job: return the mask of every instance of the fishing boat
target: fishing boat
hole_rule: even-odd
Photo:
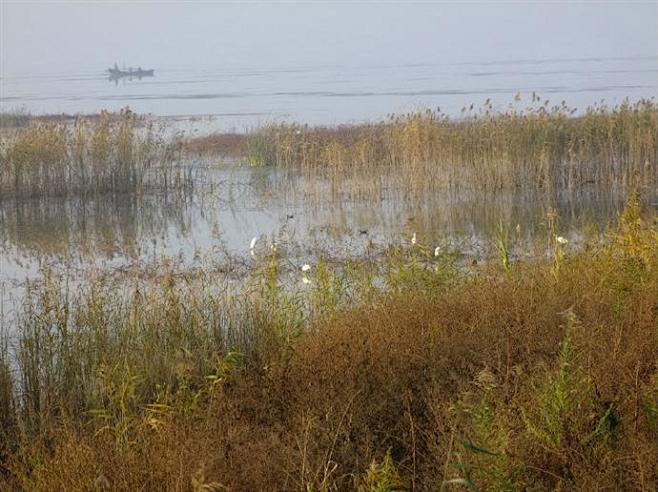
[[[117,80],[121,78],[135,78],[150,77],[154,76],[154,69],[143,69],[140,67],[136,68],[130,67],[127,69],[119,69],[116,63],[115,63],[114,67],[108,68],[107,71],[111,80]]]

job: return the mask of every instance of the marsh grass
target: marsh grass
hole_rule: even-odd
[[[18,128],[27,126],[31,120],[32,116],[25,108],[19,108],[4,112],[0,112],[0,130]]]
[[[9,134],[13,130],[23,128],[32,124],[47,123],[74,124],[77,120],[82,119],[88,122],[95,122],[102,118],[108,118],[113,121],[118,121],[123,117],[121,112],[114,112],[110,113],[103,111],[96,113],[84,113],[70,114],[66,113],[54,114],[33,114],[24,107],[19,107],[4,112],[0,112],[0,130],[6,130]],[[138,115],[137,120],[140,125],[146,124],[146,118]]]
[[[127,286],[109,277],[93,278],[78,286],[50,274],[32,288],[18,325],[16,375],[8,379],[0,361],[1,412],[6,423],[0,474],[2,487],[35,490],[91,490],[102,486],[114,489],[235,490],[411,490],[616,489],[653,490],[657,482],[658,349],[656,300],[658,296],[658,228],[655,216],[644,213],[638,198],[633,195],[618,227],[608,233],[606,242],[564,249],[556,270],[554,258],[523,262],[512,258],[466,269],[455,268],[455,259],[435,254],[422,240],[393,249],[377,262],[355,262],[335,269],[321,261],[305,271],[286,270],[276,249],[262,255],[241,291],[223,288],[214,273],[194,278],[164,269],[159,276]]]
[[[534,94],[526,109],[500,112],[488,101],[479,109],[464,109],[459,119],[431,110],[391,116],[386,120],[376,123],[349,126],[319,127],[284,123],[267,125],[243,135],[217,135],[189,141],[186,146],[196,152],[218,152],[239,157],[253,166],[273,166],[301,173],[306,177],[307,193],[353,198],[376,199],[393,189],[408,197],[421,196],[440,190],[451,189],[495,190],[520,188],[555,192],[560,189],[575,192],[587,185],[632,187],[638,181],[653,187],[658,180],[658,111],[654,98],[610,107],[603,102],[578,113],[564,103],[554,106]],[[325,194],[318,183],[325,183],[330,192]]]
[[[102,193],[139,192],[150,190],[175,190],[188,189],[193,182],[189,172],[177,165],[177,146],[175,142],[166,142],[161,132],[152,126],[138,129],[138,118],[128,109],[124,109],[117,116],[104,112],[91,122],[81,117],[71,126],[60,122],[35,122],[9,136],[3,137],[0,155],[0,199],[36,196],[93,195]]]
[[[14,450],[11,446],[16,429],[16,418],[15,395],[14,376],[11,369],[7,340],[2,330],[2,325],[0,321],[0,429],[0,474],[5,472],[4,465],[6,459]]]

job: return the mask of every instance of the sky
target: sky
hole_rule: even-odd
[[[150,1],[128,2],[36,2],[0,0],[0,75],[106,68],[115,61],[119,64],[179,68],[204,66],[219,67],[372,66],[396,64],[477,62],[533,59],[608,57],[658,57],[658,2],[432,2],[219,2],[164,2]]]

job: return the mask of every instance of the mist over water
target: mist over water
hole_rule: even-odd
[[[137,112],[165,116],[213,115],[212,129],[244,129],[272,121],[291,120],[312,124],[337,124],[384,118],[387,114],[439,107],[450,115],[458,115],[463,106],[478,105],[490,98],[502,110],[513,101],[514,94],[537,92],[541,97],[581,109],[602,99],[611,104],[653,96],[658,92],[658,7],[654,4],[569,4],[537,3],[496,5],[431,3],[413,4],[379,3],[273,3],[261,4],[201,3],[191,4],[144,2],[129,4],[29,3],[3,2],[0,111],[22,108],[32,113],[90,113],[129,106]],[[110,80],[105,70],[116,63],[121,66],[156,70],[153,78]]]
[[[331,66],[279,69],[217,69],[201,67],[195,69],[157,68],[153,78],[111,80],[101,71],[6,77],[3,81],[2,110],[20,106],[34,113],[93,113],[103,109],[117,110],[128,105],[136,112],[167,116],[214,115],[213,129],[242,129],[273,121],[290,120],[312,124],[337,124],[384,118],[388,113],[440,107],[447,114],[458,115],[462,107],[481,104],[487,97],[502,109],[512,102],[515,94],[535,92],[554,103],[563,101],[581,109],[603,98],[609,104],[621,103],[625,98],[634,100],[655,95],[658,76],[658,60],[653,58],[609,59],[512,61],[495,64],[429,64],[351,67]]]

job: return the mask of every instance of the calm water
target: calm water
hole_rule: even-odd
[[[611,104],[653,96],[658,93],[658,57],[635,57],[629,58],[515,59],[486,62],[438,63],[400,65],[322,66],[288,66],[277,69],[202,67],[190,70],[167,66],[143,66],[155,69],[155,77],[110,81],[102,65],[72,72],[60,73],[0,74],[0,111],[23,108],[35,114],[52,113],[92,113],[103,109],[116,110],[127,105],[137,112],[178,118],[186,129],[244,129],[272,121],[291,120],[312,124],[333,124],[383,118],[389,113],[439,107],[448,114],[458,115],[463,106],[480,105],[489,97],[501,110],[511,104],[517,91],[525,97],[520,106],[527,104],[532,91],[558,105],[563,99],[568,105],[582,109],[602,99]],[[199,116],[210,117],[199,121]]]
[[[253,168],[224,164],[208,169],[206,183],[191,195],[182,198],[155,194],[142,197],[127,195],[110,195],[92,199],[72,198],[32,199],[0,202],[0,281],[17,284],[36,275],[40,266],[64,264],[76,268],[120,268],[167,258],[191,265],[202,258],[211,262],[231,256],[248,257],[249,241],[254,237],[262,237],[261,246],[274,240],[291,259],[305,261],[321,252],[339,258],[362,254],[366,244],[385,244],[406,242],[414,231],[430,246],[453,240],[466,244],[485,243],[493,237],[500,221],[512,227],[520,223],[524,237],[531,238],[543,227],[547,211],[556,210],[564,234],[575,234],[581,226],[592,223],[602,226],[616,220],[626,198],[624,190],[583,189],[574,194],[537,195],[519,191],[485,194],[469,192],[438,192],[407,200],[393,191],[383,193],[379,200],[353,200],[346,196],[330,197],[316,194],[317,186],[299,177],[285,176],[272,168]]]
[[[626,198],[624,190],[585,188],[574,194],[534,195],[518,191],[491,194],[438,192],[408,200],[388,191],[377,200],[355,201],[346,196],[333,199],[316,197],[317,186],[294,176],[284,176],[272,168],[252,168],[223,164],[209,168],[205,184],[196,192],[184,198],[160,195],[140,197],[128,195],[106,196],[93,199],[35,199],[0,202],[0,321],[12,320],[18,310],[28,280],[39,278],[44,266],[78,279],[91,270],[131,276],[165,260],[183,270],[199,268],[218,272],[218,279],[239,278],[255,263],[249,252],[250,239],[258,236],[257,257],[269,251],[269,245],[275,241],[289,268],[296,268],[321,256],[339,261],[372,253],[391,244],[408,244],[412,234],[417,233],[420,243],[432,248],[440,245],[479,259],[488,255],[500,221],[514,231],[518,223],[520,233],[514,232],[515,242],[523,249],[524,243],[531,244],[538,233],[545,233],[546,212],[553,210],[559,215],[559,232],[576,243],[585,225],[605,226],[616,221]],[[647,190],[653,208],[658,211],[658,190]]]
[[[305,196],[302,178],[280,177],[275,170],[245,168],[228,164],[211,168],[204,188],[188,198],[119,196],[94,199],[0,201],[0,310],[10,311],[20,297],[25,280],[38,277],[40,268],[46,265],[82,272],[92,269],[121,270],[167,258],[189,267],[239,258],[249,266],[248,247],[251,237],[262,237],[259,247],[274,239],[293,264],[312,261],[319,251],[338,257],[361,255],[371,246],[406,241],[414,231],[429,245],[457,242],[472,255],[492,237],[498,223],[520,224],[523,237],[531,238],[541,227],[548,209],[559,212],[562,234],[576,236],[584,223],[604,225],[615,220],[625,198],[624,191],[590,189],[574,195],[530,196],[519,193],[503,193],[492,196],[438,193],[411,201],[389,194],[376,201],[318,200]],[[437,107],[457,116],[463,106],[479,105],[489,98],[501,109],[507,108],[519,90],[524,97],[517,107],[527,104],[532,90],[552,101],[582,108],[603,99],[609,104],[655,96],[658,91],[658,58],[506,60],[478,63],[422,64],[388,66],[298,66],[275,70],[203,68],[185,70],[156,65],[154,78],[109,80],[101,66],[70,73],[1,74],[0,111],[22,108],[33,113],[92,113],[104,109],[114,110],[128,105],[139,113],[150,113],[165,118],[172,126],[190,132],[248,128],[270,121],[293,120],[313,124],[332,124],[383,118],[387,113]]]

